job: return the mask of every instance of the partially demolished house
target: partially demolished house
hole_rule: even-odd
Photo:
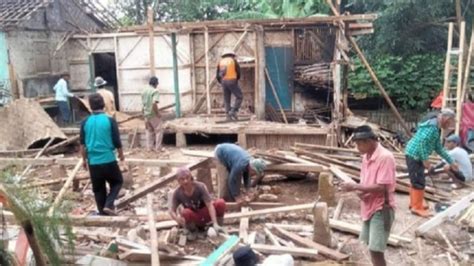
[[[105,8],[90,1],[74,0],[1,0],[0,5],[0,89],[1,93],[0,102],[4,103],[13,98],[30,97],[42,97],[49,96],[52,92],[52,86],[57,79],[59,73],[69,69],[70,60],[66,51],[62,48],[75,33],[85,33],[102,32],[116,27],[119,23]]]

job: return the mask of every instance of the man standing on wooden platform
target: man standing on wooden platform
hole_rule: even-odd
[[[105,113],[114,118],[115,118],[116,109],[115,102],[114,94],[110,91],[105,88],[105,85],[107,85],[107,81],[106,81],[101,77],[99,76],[95,78],[94,85],[97,89],[97,93],[101,95],[104,100],[105,106]]]
[[[409,207],[414,214],[424,217],[432,215],[428,210],[428,206],[423,205],[424,198],[425,181],[425,169],[431,172],[433,167],[429,161],[429,157],[434,151],[440,155],[450,166],[453,171],[458,171],[458,167],[454,160],[447,152],[441,143],[441,130],[450,130],[455,124],[455,113],[450,109],[444,109],[436,116],[431,118],[419,124],[416,134],[412,138],[408,143],[405,150],[405,156],[411,184],[410,193],[410,205]]]
[[[238,84],[240,77],[240,67],[236,59],[235,60],[236,55],[233,51],[229,49],[225,49],[219,62],[217,67],[216,76],[217,81],[222,85],[223,91],[224,103],[227,120],[238,120],[237,114],[242,103],[243,99],[243,95],[241,90]],[[234,106],[232,108],[231,101],[231,95],[233,94],[235,98]]]
[[[82,122],[80,132],[81,154],[84,161],[83,168],[89,169],[93,191],[99,215],[116,215],[115,211],[114,202],[118,195],[123,183],[123,178],[118,164],[116,160],[115,149],[117,149],[120,161],[124,161],[124,156],[117,122],[112,118],[104,113],[104,101],[100,94],[96,93],[89,96],[89,104],[93,113]],[[110,190],[107,195],[106,183],[108,183]]]
[[[188,240],[195,240],[195,231],[204,229],[207,224],[211,222],[213,227],[216,232],[223,231],[221,227],[226,207],[224,199],[212,200],[205,184],[194,180],[192,174],[188,168],[182,166],[177,173],[177,179],[179,186],[172,195],[171,204],[169,211],[171,217],[180,225],[184,227],[188,230]],[[179,211],[178,208],[181,205],[182,207]]]
[[[158,106],[159,102],[159,92],[157,88],[159,82],[157,77],[151,77],[149,81],[149,86],[142,91],[142,96],[143,112],[145,120],[146,136],[146,143],[148,151],[162,151],[163,127],[163,122],[159,110]]]
[[[65,72],[61,74],[60,78],[53,88],[55,92],[55,100],[59,110],[60,115],[61,113],[61,118],[63,126],[64,126],[70,123],[70,113],[69,102],[68,98],[76,97],[73,95],[75,94],[70,93],[68,89],[68,82],[70,78],[70,74],[67,72]]]
[[[265,160],[253,158],[249,153],[239,146],[231,143],[226,143],[217,145],[215,151],[215,157],[217,165],[218,175],[218,197],[223,198],[228,201],[235,201],[238,203],[243,203],[245,196],[240,195],[240,189],[242,181],[243,180],[246,191],[251,187],[251,175],[258,175],[257,179],[262,179],[266,165]]]
[[[361,199],[361,217],[363,221],[363,226],[360,238],[364,243],[368,245],[373,265],[378,266],[382,266],[386,265],[384,255],[394,218],[394,213],[395,203],[394,196],[396,183],[395,174],[396,165],[394,155],[379,143],[375,134],[369,126],[360,126],[354,130],[353,138],[360,153],[364,154],[360,174],[361,179],[360,184],[354,183],[343,183],[342,188],[347,191],[356,191]]]

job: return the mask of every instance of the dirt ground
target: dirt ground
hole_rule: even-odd
[[[436,232],[429,232],[430,238],[418,239],[414,237],[414,232],[417,226],[427,220],[411,214],[408,209],[408,195],[396,193],[396,200],[397,205],[395,222],[392,228],[392,233],[413,239],[411,243],[402,247],[388,247],[386,254],[388,265],[451,265],[456,265],[458,258],[447,251],[447,245]],[[287,205],[310,203],[316,200],[318,191],[317,176],[311,175],[289,178],[283,176],[273,175],[269,178],[263,180],[261,185],[270,186],[278,197],[278,201]],[[350,254],[350,265],[371,265],[368,250],[355,236],[333,230],[333,242],[343,253]],[[261,233],[265,223],[276,223],[312,225],[310,211],[298,211],[296,212],[282,213],[251,218],[249,232],[256,231]],[[435,229],[442,229],[458,251],[471,255],[470,263],[473,263],[474,247],[473,233],[462,229],[457,225],[446,223]],[[96,209],[89,181],[81,181],[78,192],[83,190],[85,193],[75,192],[68,195],[68,199],[74,202],[73,214],[82,214],[91,213]],[[164,169],[157,167],[148,167],[146,168],[133,168],[124,174],[125,178],[133,178],[132,186],[122,189],[121,196],[126,195],[132,190],[160,177]],[[168,146],[163,154],[147,152],[142,149],[135,149],[126,151],[126,157],[131,158],[184,160],[195,161],[199,158],[184,156],[178,148]],[[350,223],[361,224],[359,213],[360,201],[353,193],[345,193],[337,191],[336,199],[344,198],[344,205],[339,219]],[[219,243],[214,243],[205,238],[188,243],[184,248],[186,254],[206,257]],[[158,212],[167,210],[167,194],[177,186],[176,180],[153,193],[154,201],[154,209]],[[131,203],[128,207],[120,211],[119,215],[135,216],[147,206],[145,197]],[[298,259],[298,265],[330,265],[331,263],[321,256],[317,261]],[[51,168],[36,168],[33,179],[42,180],[51,175]],[[470,192],[469,188],[456,191],[454,197],[459,198]],[[212,152],[213,146],[194,146],[189,149],[207,150]],[[229,232],[238,232],[238,223],[226,227]],[[118,233],[127,237],[128,229],[123,229]],[[257,243],[265,239],[262,233],[261,236],[257,236]],[[335,207],[329,207],[330,218]],[[147,225],[146,221],[142,221],[137,225]],[[78,175],[88,175],[84,170]],[[116,231],[108,228],[105,232]],[[57,186],[53,188],[58,190],[62,186]]]

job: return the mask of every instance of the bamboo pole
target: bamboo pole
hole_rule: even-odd
[[[286,115],[284,111],[278,95],[275,88],[270,76],[268,72],[268,70],[265,66],[265,72],[266,78],[267,78],[269,83],[272,90],[272,92],[274,96],[279,107],[279,109],[281,113],[285,123],[288,124],[288,121]]]
[[[69,176],[64,185],[57,196],[56,197],[53,204],[50,208],[47,215],[51,216],[56,208],[58,207],[62,200],[62,199],[73,182],[75,176],[80,169],[83,163],[83,159],[81,157],[77,163],[75,167]]]

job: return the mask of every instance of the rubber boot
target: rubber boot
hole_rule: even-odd
[[[412,188],[413,192],[413,196],[414,202],[413,202],[411,211],[412,213],[422,217],[428,217],[432,215],[432,214],[423,207],[424,191],[423,189],[418,189]]]
[[[414,190],[411,186],[409,190],[410,199],[409,206],[409,210],[411,210],[414,202],[415,202],[414,196],[415,192],[414,194]],[[426,210],[430,209],[429,208],[429,206],[425,204],[425,202],[423,199],[423,208]]]

